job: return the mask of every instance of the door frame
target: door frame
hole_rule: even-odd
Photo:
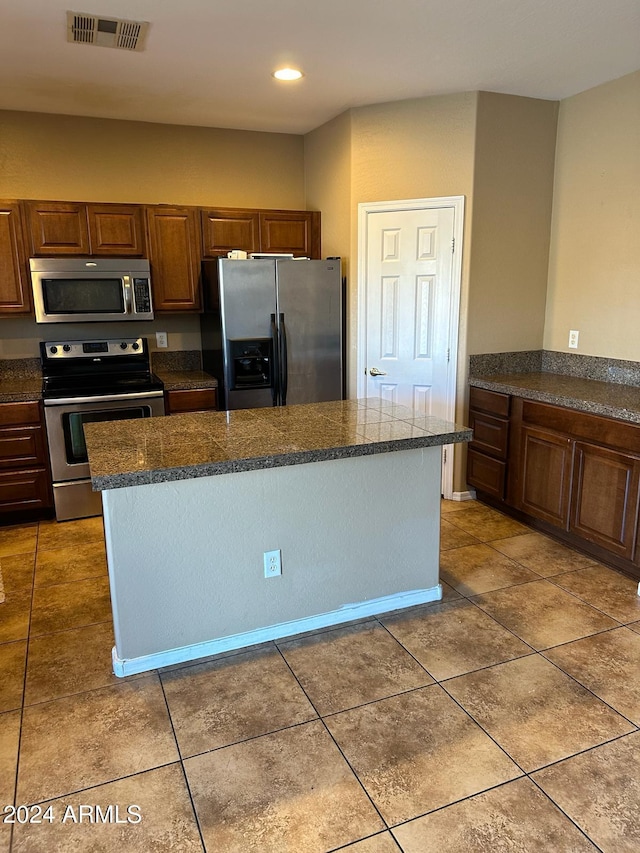
[[[357,342],[357,374],[356,393],[359,398],[366,394],[365,380],[367,327],[367,265],[368,215],[376,213],[453,208],[454,214],[453,234],[454,242],[451,289],[449,304],[449,355],[446,385],[446,420],[455,422],[460,305],[465,196],[455,196],[358,203],[358,284],[357,297],[358,301]],[[453,498],[453,445],[447,445],[443,450],[442,481],[442,495],[448,499]]]

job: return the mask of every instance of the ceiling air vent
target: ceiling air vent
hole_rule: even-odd
[[[116,48],[135,51],[140,51],[144,49],[144,41],[149,26],[149,22],[142,22],[111,18],[103,18],[99,16],[89,14],[67,11],[67,38],[69,42]]]

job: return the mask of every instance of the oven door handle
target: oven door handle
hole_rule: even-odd
[[[139,400],[162,397],[165,393],[159,389],[158,391],[142,392],[135,392],[112,395],[98,395],[94,396],[45,399],[44,406],[51,406],[70,405],[88,403],[118,402],[120,401]]]

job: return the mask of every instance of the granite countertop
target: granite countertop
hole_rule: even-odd
[[[531,400],[553,404],[585,412],[606,416],[640,424],[640,387],[613,382],[608,382],[568,375],[534,371],[521,373],[505,373],[469,378],[470,385],[480,388],[509,394]]]
[[[25,358],[23,359],[8,359],[0,360],[0,403],[9,402],[24,402],[39,401],[42,396],[42,378],[39,358]]]
[[[429,417],[418,417],[412,409],[375,400],[351,400],[293,406],[220,412],[210,412],[176,415],[170,417],[86,424],[85,432],[94,491],[343,458],[469,441],[473,435],[471,429]]]
[[[198,369],[191,370],[160,368],[154,370],[155,374],[162,380],[166,391],[175,390],[204,389],[218,388],[218,380],[210,374]]]

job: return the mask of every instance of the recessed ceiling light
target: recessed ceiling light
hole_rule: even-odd
[[[284,68],[274,71],[272,75],[278,80],[289,81],[298,80],[304,76],[300,70],[291,68]]]

